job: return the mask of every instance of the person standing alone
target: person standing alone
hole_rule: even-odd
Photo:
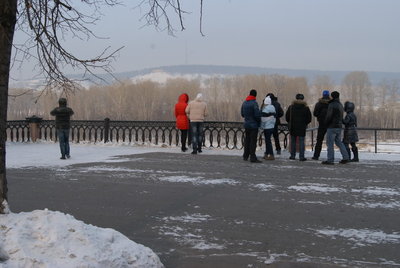
[[[58,102],[59,102],[59,107],[54,108],[50,113],[51,115],[55,117],[56,128],[60,146],[61,155],[61,159],[71,158],[70,157],[69,132],[70,132],[70,118],[74,113],[72,109],[67,106],[67,100],[64,98],[60,98]]]
[[[314,108],[313,115],[317,118],[318,124],[317,140],[316,143],[314,150],[314,154],[312,158],[314,160],[318,160],[320,156],[321,151],[324,138],[327,131],[327,127],[325,121],[328,108],[330,99],[329,92],[328,90],[324,90],[322,94],[322,96],[316,104]]]
[[[203,95],[200,93],[198,93],[195,99],[188,104],[185,111],[190,121],[190,125],[192,132],[192,150],[193,148],[192,154],[202,153],[202,148],[203,126],[204,120],[207,115],[207,104],[203,100]]]
[[[188,105],[188,101],[189,99],[188,94],[184,93],[179,96],[178,101],[175,106],[174,113],[174,114],[176,118],[176,127],[180,130],[181,134],[181,151],[184,152],[187,150],[186,143],[188,135],[189,124],[189,120],[186,114],[185,110]]]
[[[260,125],[261,117],[261,113],[258,104],[256,100],[257,92],[255,89],[252,89],[249,95],[243,103],[241,107],[241,115],[244,119],[245,137],[244,151],[243,158],[246,162],[250,156],[250,161],[253,163],[261,163],[261,161],[257,159],[255,152],[256,151],[258,131]]]

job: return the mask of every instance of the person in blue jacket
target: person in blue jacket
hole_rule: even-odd
[[[257,159],[255,152],[256,151],[258,131],[260,125],[261,117],[261,113],[258,104],[256,100],[257,92],[255,89],[252,89],[248,97],[246,98],[241,107],[241,115],[244,119],[245,136],[245,140],[243,158],[246,162],[250,158],[250,162],[255,163],[261,163],[261,161]]]

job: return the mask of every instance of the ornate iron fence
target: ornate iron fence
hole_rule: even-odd
[[[94,143],[103,142],[128,143],[155,144],[155,145],[164,144],[171,146],[179,146],[180,140],[180,132],[175,126],[175,121],[113,121],[107,119],[103,120],[93,120],[89,121],[79,120],[75,120],[71,121],[71,127],[70,140],[77,143],[82,142],[90,142]],[[204,122],[203,147],[237,149],[242,149],[244,141],[244,131],[242,122]],[[7,122],[7,141],[22,142],[31,141],[29,120],[26,121],[22,120]],[[40,120],[38,127],[39,130],[38,139],[48,141],[57,141],[57,137],[54,120]],[[286,125],[279,125],[278,132],[285,148],[287,147],[288,139],[288,130]],[[258,145],[262,147],[264,139],[261,131],[258,140]]]
[[[103,142],[126,143],[155,144],[156,145],[165,144],[169,146],[180,146],[180,131],[176,129],[174,121],[112,121],[106,118],[105,120],[75,120],[71,121],[71,129],[70,140],[77,143],[82,142],[87,142],[96,143]],[[244,141],[244,131],[242,122],[204,122],[203,147],[235,149],[242,149]],[[17,142],[24,142],[31,141],[31,131],[30,124],[33,122],[27,118],[27,120],[8,121],[6,132],[8,141]],[[391,132],[392,140],[400,140],[400,129],[396,128],[358,128],[361,138],[370,142],[374,145],[376,154],[378,151],[378,142],[387,139],[387,135],[382,134]],[[57,137],[54,120],[37,120],[39,132],[38,139],[48,141],[57,141]],[[278,129],[279,136],[284,148],[287,148],[288,142],[289,131],[286,124],[281,124]],[[318,128],[308,128],[307,142],[313,150],[315,138],[314,132]],[[264,138],[261,131],[258,140],[258,146],[263,146]]]

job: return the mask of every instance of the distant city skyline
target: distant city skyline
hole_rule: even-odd
[[[398,32],[400,21],[398,14],[400,7],[400,0],[253,0],[248,1],[236,0],[222,0],[216,1],[204,0],[203,13],[203,30],[205,37],[201,36],[199,29],[199,14],[200,0],[181,1],[182,8],[191,13],[184,16],[185,31],[181,31],[176,19],[172,19],[177,30],[175,37],[168,35],[165,31],[159,32],[151,26],[144,26],[145,22],[139,20],[143,15],[139,9],[134,7],[139,1],[114,8],[103,8],[104,17],[93,29],[96,34],[107,39],[83,41],[66,40],[68,47],[79,56],[88,58],[94,56],[108,46],[114,49],[125,46],[112,66],[115,72],[123,72],[163,66],[190,64],[244,66],[332,71],[351,71],[358,70],[367,71],[400,72],[400,36]],[[13,68],[11,75],[14,80],[33,78],[32,61],[21,70]],[[22,35],[17,31],[14,42],[22,42]],[[66,72],[72,72],[72,69],[65,68]]]

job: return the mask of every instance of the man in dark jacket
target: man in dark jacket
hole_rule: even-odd
[[[50,113],[53,116],[55,116],[56,128],[60,145],[61,155],[61,159],[71,158],[70,157],[69,135],[70,129],[70,118],[74,113],[72,109],[67,106],[67,100],[64,98],[59,98],[59,107],[54,108]]]
[[[297,94],[296,98],[288,108],[286,114],[286,120],[288,123],[289,130],[291,137],[291,142],[290,159],[294,161],[296,154],[296,148],[297,138],[299,141],[299,161],[306,161],[305,154],[305,138],[307,125],[311,122],[311,112],[307,104],[304,100],[304,94]]]
[[[331,94],[332,99],[329,102],[327,113],[325,121],[327,128],[326,140],[327,148],[327,160],[322,162],[322,164],[334,165],[334,144],[339,147],[342,156],[342,160],[338,163],[345,164],[349,162],[349,156],[343,143],[341,137],[343,118],[343,107],[339,99],[340,95],[338,91],[333,91]]]
[[[241,109],[241,115],[244,119],[245,137],[244,151],[243,158],[246,162],[250,155],[250,161],[254,163],[262,163],[257,158],[255,153],[257,144],[258,129],[259,129],[261,118],[261,113],[259,109],[258,103],[256,101],[257,91],[254,89],[252,89],[249,95],[243,103]]]
[[[317,139],[316,144],[314,150],[314,154],[312,158],[314,160],[318,160],[322,149],[322,145],[327,129],[325,122],[327,112],[330,98],[328,90],[324,90],[322,96],[322,97],[316,104],[314,108],[313,114],[317,119],[319,125],[318,126]]]
[[[284,112],[279,102],[278,103],[278,98],[272,93],[268,93],[267,96],[270,96],[272,103],[272,104],[275,108],[276,112],[275,117],[276,118],[275,125],[273,133],[273,137],[275,142],[275,147],[277,155],[280,155],[281,153],[281,148],[279,139],[278,126],[279,125],[281,124],[280,119],[284,114]]]

